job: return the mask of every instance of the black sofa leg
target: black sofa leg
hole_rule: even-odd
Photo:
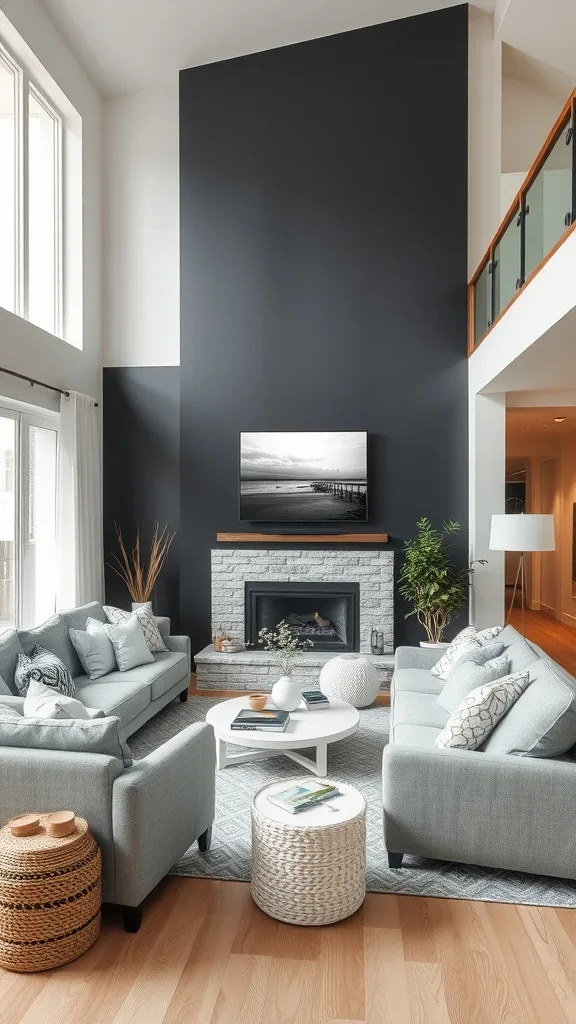
[[[122,907],[124,926],[126,932],[133,933],[138,932],[141,926],[143,914],[143,902],[140,905],[135,907],[127,906]]]
[[[180,702],[185,703],[183,702],[187,702],[188,698],[188,688],[187,688],[180,693]]]
[[[388,858],[389,868],[396,869],[402,866],[403,857],[403,853],[389,852],[388,853]]]
[[[209,851],[211,845],[212,831],[212,825],[207,830],[198,837],[198,845],[200,852],[204,853]]]

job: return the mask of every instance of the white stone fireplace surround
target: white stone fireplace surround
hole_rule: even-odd
[[[217,548],[211,554],[212,604],[212,630],[223,626],[235,637],[245,640],[245,583],[249,581],[268,582],[351,582],[359,584],[359,652],[370,657],[381,675],[381,688],[388,688],[393,665],[393,589],[394,557],[392,552],[379,549],[349,550],[320,549],[316,548],[281,549]],[[280,673],[270,655],[261,650],[251,650],[229,655],[215,652],[210,644],[195,657],[199,689],[268,690]],[[300,681],[312,688],[317,687],[320,668],[336,652],[306,652],[300,656],[295,674]],[[385,655],[373,656],[370,650],[371,633],[374,628],[383,633]]]

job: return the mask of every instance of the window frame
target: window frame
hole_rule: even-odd
[[[31,606],[31,596],[26,590],[30,568],[29,554],[32,546],[29,537],[29,486],[30,482],[29,467],[29,427],[38,427],[56,431],[56,470],[58,466],[60,438],[60,419],[59,414],[39,409],[21,409],[11,405],[4,397],[0,401],[0,418],[9,418],[15,421],[14,507],[14,569],[15,579],[13,596],[15,628],[27,628],[34,623],[28,613]],[[56,484],[55,503],[58,508],[58,472],[56,472]]]
[[[15,77],[15,203],[14,250],[15,270],[14,293],[14,313],[32,323],[29,318],[29,100],[31,92],[36,101],[54,121],[54,312],[53,328],[39,327],[64,340],[64,302],[65,234],[64,229],[65,147],[64,118],[62,112],[47,95],[36,78],[0,36],[0,60]]]

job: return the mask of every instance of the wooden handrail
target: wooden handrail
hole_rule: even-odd
[[[504,314],[573,230],[576,226],[576,222],[569,226],[555,245],[543,258],[517,290],[510,301],[493,320],[485,335],[476,342],[475,337],[475,287],[488,261],[492,260],[494,251],[513,219],[520,212],[525,197],[538,175],[561,134],[567,120],[571,116],[576,94],[576,87],[570,94],[546,139],[531,165],[521,185],[468,284],[468,356],[472,354],[485,339]]]

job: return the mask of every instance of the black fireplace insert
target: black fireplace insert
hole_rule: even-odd
[[[310,640],[315,650],[341,652],[348,651],[359,652],[359,584],[344,582],[258,582],[246,581],[245,586],[245,625],[246,639],[255,647],[261,647],[258,637],[260,629],[274,630],[282,620],[286,621],[296,636],[303,640]]]

